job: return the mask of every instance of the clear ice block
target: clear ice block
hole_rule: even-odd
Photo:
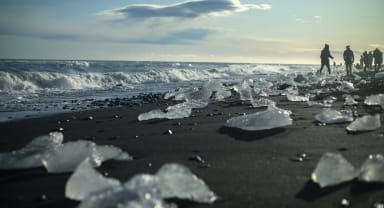
[[[368,159],[364,162],[360,169],[360,171],[359,180],[367,182],[377,182],[384,183],[384,159],[383,155],[379,154],[377,155],[370,155]]]
[[[336,185],[347,181],[351,180],[357,176],[358,172],[341,154],[331,153],[326,153],[322,155],[322,156],[311,176],[312,182],[318,183],[322,188],[324,187]]]
[[[380,114],[377,114],[373,116],[370,115],[366,115],[362,117],[356,119],[356,120],[346,127],[347,130],[353,132],[368,131],[372,131],[377,129],[381,127]]]
[[[316,115],[315,118],[318,121],[322,123],[331,124],[339,123],[352,122],[353,120],[353,114],[351,110],[343,110],[339,111],[327,108],[324,108],[321,113]]]
[[[365,101],[364,102],[365,104],[370,105],[377,105],[381,106],[382,109],[384,109],[384,94],[376,94],[378,95],[373,95],[366,97]]]

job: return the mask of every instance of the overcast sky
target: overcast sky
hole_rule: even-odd
[[[133,60],[178,61],[252,62],[265,63],[318,63],[320,51],[325,43],[329,44],[336,61],[342,62],[341,53],[348,44],[357,56],[364,50],[372,50],[377,47],[384,51],[384,29],[382,21],[384,20],[384,0],[323,0],[319,1],[303,0],[190,0],[183,1],[175,0],[0,0],[0,58],[49,59]]]

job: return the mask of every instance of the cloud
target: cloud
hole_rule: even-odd
[[[99,15],[105,17],[113,19],[122,20],[127,20],[131,19],[140,20],[145,20],[153,18],[169,18],[188,19],[192,19],[197,18],[203,16],[226,16],[235,12],[241,12],[246,11],[252,9],[263,10],[267,10],[271,9],[271,5],[267,4],[243,4],[238,0],[189,0],[181,3],[163,6],[164,5],[142,4],[135,4],[126,6],[126,7],[109,10],[100,11]]]

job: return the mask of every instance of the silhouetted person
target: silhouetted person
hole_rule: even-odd
[[[369,68],[369,59],[367,51],[365,51],[363,52],[364,66],[364,72],[366,72],[366,69]]]
[[[319,71],[321,76],[322,71],[324,66],[326,66],[328,69],[329,75],[331,72],[330,67],[329,58],[332,58],[333,60],[333,56],[331,56],[329,49],[329,45],[327,44],[325,44],[324,48],[321,52],[320,59],[321,57],[321,67]]]
[[[354,61],[354,56],[353,52],[350,48],[350,46],[346,46],[346,50],[344,51],[343,56],[345,63],[346,67],[347,77],[351,77],[352,75],[352,65]]]
[[[377,48],[376,48],[373,53],[374,58],[375,60],[374,59],[375,71],[381,70],[380,69],[383,62],[383,53]]]
[[[372,69],[373,63],[373,54],[371,50],[368,54],[368,61],[369,69]]]
[[[364,57],[362,54],[360,57],[360,69],[363,69],[364,67]]]

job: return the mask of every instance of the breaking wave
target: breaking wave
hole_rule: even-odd
[[[162,84],[193,81],[198,81],[212,79],[230,80],[239,77],[275,73],[286,73],[291,71],[291,66],[271,65],[241,64],[189,64],[171,63],[167,64],[154,62],[154,63],[137,62],[131,63],[118,62],[119,64],[112,62],[91,62],[81,61],[44,62],[36,62],[28,63],[28,70],[18,67],[8,67],[5,69],[0,69],[0,92],[10,93],[27,92],[52,91],[81,90],[101,89],[105,90],[112,89],[116,87],[132,89],[139,85],[142,86],[149,83],[158,83]],[[308,70],[308,67],[302,68]],[[2,67],[4,68],[4,62]]]

